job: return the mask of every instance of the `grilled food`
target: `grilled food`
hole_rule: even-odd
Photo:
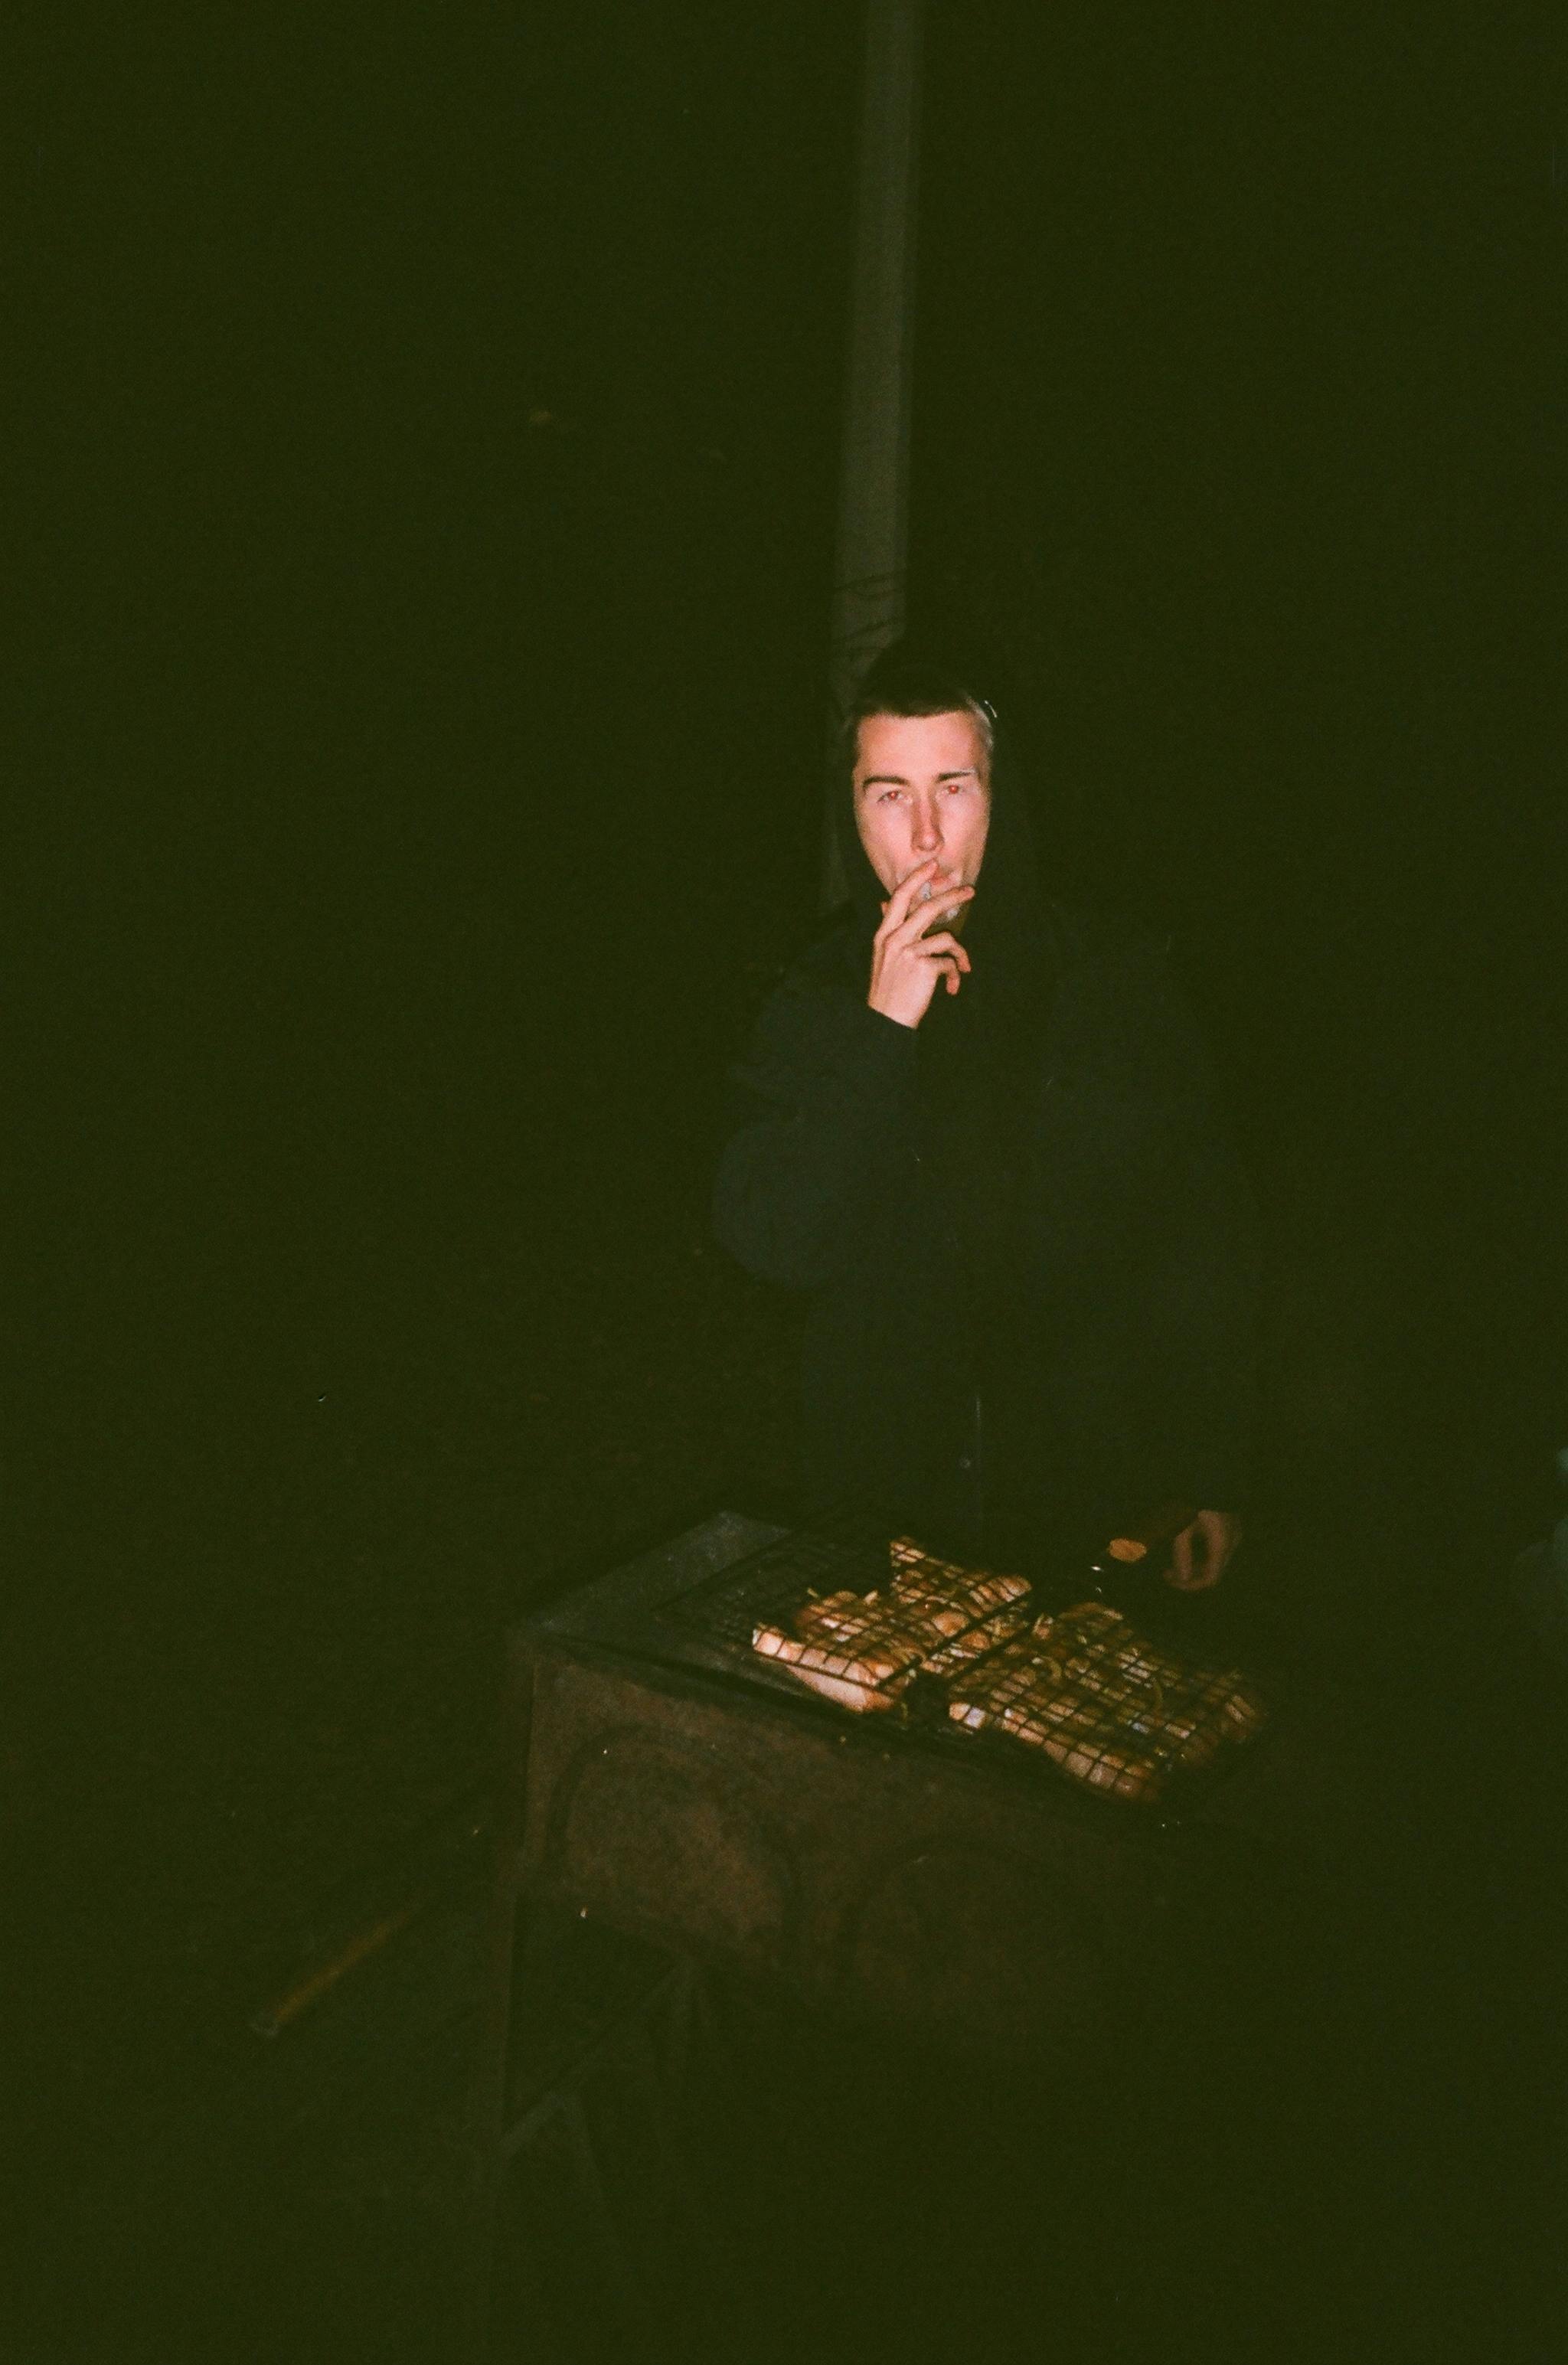
[[[890,1613],[883,1596],[842,1594],[808,1606],[796,1617],[794,1633],[774,1626],[759,1626],[753,1634],[753,1647],[759,1654],[776,1661],[798,1680],[841,1705],[862,1712],[890,1709],[909,1685],[931,1645],[928,1637]]]
[[[1263,1721],[1262,1705],[1238,1675],[1194,1668],[1148,1644],[1114,1608],[1089,1603],[1056,1616],[1037,1619],[1028,1632],[991,1655],[952,1683],[948,1715],[970,1731],[998,1731],[1042,1750],[1073,1778],[1148,1804],[1158,1799],[1171,1768],[1211,1763],[1225,1742],[1248,1738]]]
[[[806,1601],[787,1625],[759,1625],[753,1633],[754,1650],[818,1694],[857,1713],[884,1712],[901,1703],[918,1676],[939,1680],[949,1687],[948,1717],[968,1731],[999,1732],[1039,1750],[1074,1780],[1143,1803],[1158,1799],[1171,1770],[1211,1764],[1225,1744],[1247,1740],[1265,1721],[1262,1704],[1238,1674],[1193,1666],[1149,1644],[1115,1608],[1097,1601],[1032,1620],[1026,1579],[941,1560],[905,1536],[890,1543],[889,1583],[864,1594],[846,1589]]]
[[[873,1712],[893,1707],[920,1672],[951,1675],[1025,1629],[1028,1611],[1018,1607],[1029,1590],[1022,1576],[971,1570],[927,1554],[910,1538],[898,1538],[890,1546],[890,1581],[866,1596],[846,1591],[806,1602],[789,1628],[766,1624],[755,1629],[752,1647],[818,1693],[858,1712]]]
[[[1118,1729],[1114,1705],[1070,1679],[1060,1661],[1043,1647],[1037,1631],[1002,1648],[952,1685],[948,1716],[970,1731],[998,1731],[1041,1750],[1072,1777],[1131,1799],[1150,1799],[1159,1793],[1159,1768],[1152,1748],[1131,1728]]]
[[[1175,1745],[1182,1763],[1205,1762],[1224,1739],[1247,1739],[1267,1721],[1261,1701],[1238,1672],[1206,1670],[1156,1649],[1132,1629],[1121,1613],[1103,1604],[1086,1604],[1046,1622],[1052,1648],[1063,1654],[1065,1671],[1100,1697],[1136,1708],[1137,1694],[1144,1693],[1154,1704],[1158,1730]],[[1191,1742],[1182,1746],[1182,1727],[1192,1727]]]

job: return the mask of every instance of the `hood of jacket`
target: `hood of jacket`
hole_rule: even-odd
[[[990,811],[986,845],[962,938],[972,966],[956,996],[938,990],[918,1031],[918,1126],[921,1158],[972,1279],[980,1330],[994,1329],[1017,1270],[1019,1203],[1027,1155],[1026,1133],[1059,963],[1058,942],[1041,875],[1022,733],[973,667],[945,666],[992,717]],[[846,983],[864,993],[885,892],[860,842],[847,764],[834,811],[834,828],[850,896],[839,917]]]

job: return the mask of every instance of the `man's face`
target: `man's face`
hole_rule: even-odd
[[[854,778],[855,812],[860,839],[875,873],[889,894],[924,861],[935,858],[937,885],[974,884],[980,874],[990,821],[990,776],[983,735],[972,714],[958,711],[928,717],[870,716],[860,723]]]

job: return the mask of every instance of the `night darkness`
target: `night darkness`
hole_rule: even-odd
[[[859,9],[655,0],[625,9],[133,12],[17,45],[29,453],[23,640],[42,653],[18,1003],[25,1091],[9,1155],[28,1242],[11,1336],[21,1502],[12,1586],[6,1829],[17,1870],[23,2196],[38,2209],[18,2360],[455,2357],[457,2109],[474,1988],[502,1630],[526,1608],[722,1507],[789,1516],[799,1307],[723,1260],[707,1216],[724,1067],[816,912],[827,643],[852,241]],[[1365,2047],[1402,2032],[1376,2135],[1386,2213],[1358,2251],[1328,2220],[1309,2270],[1395,2358],[1545,2357],[1557,2303],[1545,2201],[1562,2180],[1551,1910],[1565,1690],[1509,1592],[1512,1562],[1558,1518],[1551,1454],[1567,1441],[1561,525],[1550,358],[1562,333],[1562,60],[1547,9],[932,6],[925,61],[908,591],[915,619],[963,619],[999,652],[1048,763],[1053,859],[1070,889],[1166,934],[1215,1047],[1266,1220],[1270,1371],[1249,1612],[1291,1664],[1353,1650],[1402,1755],[1371,1851],[1389,1923],[1366,1936]],[[251,2017],[408,1889],[434,1882],[434,1913],[269,2046]],[[771,2357],[756,2328],[700,2318],[678,2350]]]

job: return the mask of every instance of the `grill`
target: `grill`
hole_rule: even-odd
[[[890,2043],[897,2057],[1076,2064],[1116,2055],[1129,2005],[1167,2012],[1182,1947],[1206,1948],[1226,1912],[1247,1912],[1263,1861],[1249,1843],[1216,1867],[1198,1802],[1222,1776],[1184,1776],[1181,1810],[1137,1811],[1065,1780],[1040,1751],[952,1722],[946,1687],[920,1680],[887,1712],[852,1715],[816,1698],[752,1649],[757,1625],[789,1620],[810,1595],[888,1584],[888,1537],[853,1518],[830,1518],[793,1531],[723,1512],[515,1627],[498,1810],[498,1881],[478,2094],[481,2190],[491,2195],[528,2119],[508,2067],[520,2045],[548,2051],[550,2005],[519,1933],[588,1926],[689,1968],[704,1992],[772,1997],[809,2027]]]
[[[1224,1681],[1173,1682],[1168,1667],[1124,1646],[1117,1664],[1097,1662],[1109,1642],[1095,1638],[1092,1619],[1069,1623],[1044,1660],[1056,1683],[1043,1686],[1035,1672],[1043,1653],[1016,1638],[1040,1608],[1033,1594],[1023,1606],[1000,1609],[989,1601],[958,1626],[944,1625],[941,1640],[913,1676],[902,1671],[863,1687],[887,1700],[876,1726],[926,1749],[971,1759],[977,1752],[1031,1778],[1059,1782],[1064,1773],[1109,1798],[1161,1798],[1211,1786],[1230,1769],[1225,1741],[1249,1737],[1228,1710],[1235,1697]],[[657,1608],[658,1621],[741,1680],[800,1698],[801,1681],[756,1652],[752,1642],[758,1628],[788,1629],[811,1599],[837,1593],[889,1595],[890,1574],[886,1533],[855,1515],[829,1516],[808,1529],[786,1534],[728,1568],[673,1592]],[[850,1649],[824,1645],[816,1663],[827,1676],[843,1677],[853,1664]],[[1073,1714],[1073,1678],[1093,1685],[1094,1717]],[[966,1721],[953,1715],[955,1701],[973,1703]]]
[[[722,1648],[728,1646],[743,1653],[743,1664],[752,1661],[751,1638],[756,1626],[787,1619],[810,1594],[843,1589],[863,1592],[888,1582],[888,1557],[886,1534],[853,1515],[828,1516],[810,1528],[789,1532],[745,1558],[738,1567],[724,1569],[672,1593],[659,1607],[660,1622]]]
[[[792,1613],[809,1593],[887,1582],[887,1537],[857,1519],[834,1517],[791,1531],[725,1512],[514,1629],[504,1889],[689,1955],[726,1962],[847,2014],[921,2018],[957,2010],[980,2032],[1093,2001],[1107,1975],[1147,1955],[1150,1919],[1162,1913],[1186,1816],[1224,1775],[1194,1772],[1151,1814],[1067,1782],[1040,1751],[952,1722],[946,1686],[918,1681],[890,1712],[854,1716],[820,1699],[752,1650],[755,1626]]]

